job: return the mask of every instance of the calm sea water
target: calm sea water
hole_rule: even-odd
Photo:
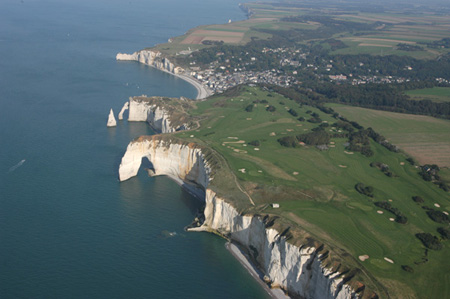
[[[128,1],[108,0],[1,0],[0,5],[0,293],[0,298],[261,298],[267,295],[224,247],[224,240],[206,233],[187,233],[182,230],[192,219],[199,202],[165,177],[150,178],[143,174],[120,184],[117,179],[117,169],[128,142],[139,135],[152,133],[145,124],[120,122],[116,128],[106,129],[107,114],[112,107],[116,114],[128,97],[134,95],[195,96],[195,89],[183,81],[169,75],[135,63],[115,62],[116,52],[131,52],[166,41],[169,37],[179,35],[197,25],[244,18],[235,0],[134,0]]]

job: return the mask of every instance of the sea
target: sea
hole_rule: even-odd
[[[115,128],[106,128],[108,112],[111,108],[117,113],[130,96],[145,95],[196,97],[196,89],[179,78],[134,62],[117,62],[114,56],[119,52],[129,53],[167,41],[169,37],[177,36],[198,25],[240,20],[246,18],[235,0],[0,0],[0,298],[267,298],[267,294],[225,247],[225,240],[209,233],[188,233],[183,230],[193,219],[201,201],[187,193],[167,177],[148,177],[143,171],[136,177],[122,183],[118,182],[118,166],[129,142],[138,136],[153,133],[145,123],[130,123],[121,120]]]

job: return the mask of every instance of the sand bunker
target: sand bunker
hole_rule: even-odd
[[[354,153],[355,152],[351,152],[345,151],[343,152],[349,155],[353,155]]]
[[[337,165],[342,168],[347,168],[347,166],[345,165]]]
[[[393,218],[389,218],[390,221],[393,222],[396,220]]]
[[[272,136],[276,136],[276,133],[274,132],[272,132],[268,135]]]
[[[400,165],[403,165],[401,166],[405,165],[405,162],[401,162]]]
[[[240,169],[237,170],[243,173],[246,173],[246,169],[244,168]]]
[[[227,142],[223,142],[223,144],[242,144],[246,142],[244,140],[240,140],[238,141],[233,141]]]
[[[450,214],[448,212],[444,211],[443,213],[448,216]]]
[[[437,203],[435,203],[434,206],[438,208],[440,208],[440,205]]]
[[[226,137],[229,139],[240,139],[237,137]]]
[[[392,264],[394,264],[394,261],[393,260],[386,257],[384,257],[384,260]]]
[[[384,212],[380,210],[378,210],[377,213],[379,214],[383,214]]]
[[[252,120],[252,118],[246,118],[247,122],[248,121]]]
[[[300,172],[294,172],[291,174],[296,175],[300,174],[298,173]]]
[[[254,148],[255,151],[259,151],[261,149],[258,148]]]
[[[365,261],[365,260],[369,259],[369,255],[363,255],[359,256],[359,258],[361,261]]]

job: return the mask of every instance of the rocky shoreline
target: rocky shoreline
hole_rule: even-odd
[[[348,283],[345,274],[332,267],[326,266],[326,260],[329,255],[328,250],[324,250],[323,246],[317,247],[307,243],[299,245],[290,244],[284,235],[272,227],[266,219],[259,216],[247,215],[241,215],[233,206],[211,189],[211,183],[214,179],[215,170],[210,165],[210,161],[204,153],[205,149],[195,144],[185,142],[171,138],[167,139],[162,135],[155,136],[143,136],[136,139],[129,144],[119,167],[119,180],[124,181],[136,175],[140,167],[143,158],[146,158],[152,163],[155,175],[167,175],[205,201],[204,220],[198,227],[192,227],[188,231],[199,231],[214,232],[242,245],[264,275],[264,283],[268,284],[273,288],[284,290],[294,297],[317,298],[355,298],[359,296]]]
[[[188,74],[185,70],[180,67],[176,66],[172,63],[166,58],[161,56],[161,52],[156,52],[149,50],[141,50],[132,54],[118,53],[116,56],[116,60],[121,61],[136,61],[143,64],[150,66],[175,76],[187,82],[196,88],[197,92],[196,100],[204,99],[213,94],[211,90],[203,84]]]

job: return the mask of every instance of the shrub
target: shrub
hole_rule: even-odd
[[[414,269],[411,267],[407,265],[402,265],[401,268],[405,271],[410,273],[414,273]]]
[[[409,157],[405,160],[411,164],[409,165],[415,165],[415,162],[413,158]]]
[[[253,107],[254,107],[251,103],[250,105],[246,106],[245,111],[248,112],[252,112],[253,111]]]
[[[363,146],[361,149],[361,154],[367,157],[370,157],[374,155],[374,153],[371,149],[370,146]]]
[[[303,117],[299,117],[298,120],[303,122],[303,121],[307,120]]]
[[[422,197],[418,196],[413,196],[412,198],[414,202],[419,203],[417,204],[421,204],[424,203],[424,199]]]
[[[307,120],[307,121],[311,123],[320,123],[323,121],[319,118],[313,117]]]
[[[374,190],[373,187],[369,186],[366,187],[363,183],[358,183],[355,185],[355,189],[360,193],[367,196],[372,197],[374,196],[373,193]]]
[[[298,114],[295,110],[291,108],[291,109],[288,110],[288,111],[292,116],[297,117],[298,115]]]
[[[256,146],[260,146],[260,144],[261,144],[259,140],[255,140],[248,142],[249,145]]]
[[[274,106],[270,105],[266,108],[266,111],[272,112],[276,111],[276,108]]]
[[[312,145],[317,145],[328,144],[330,139],[330,135],[322,129],[320,129],[309,133],[297,135],[296,138],[300,141],[304,142],[305,144]]]
[[[430,249],[437,250],[438,250],[442,249],[442,245],[437,237],[432,235],[429,233],[417,233],[415,236],[422,242],[424,246]]]
[[[280,137],[277,141],[283,146],[288,147],[294,147],[294,148],[298,146],[298,142],[296,137],[292,136],[286,136],[281,138]]]
[[[408,220],[406,216],[400,215],[395,218],[395,222],[402,224],[406,224]]]
[[[426,212],[429,217],[434,221],[440,223],[449,223],[449,218],[447,215],[440,211],[436,211],[436,210],[431,209]]]
[[[437,230],[444,240],[445,239],[450,239],[450,229],[448,228],[443,227],[439,227]]]

